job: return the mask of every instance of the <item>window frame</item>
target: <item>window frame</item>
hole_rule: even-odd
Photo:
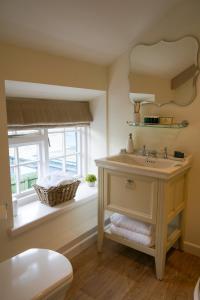
[[[40,171],[39,176],[43,176],[46,174],[50,173],[48,169],[49,167],[49,161],[52,159],[49,154],[49,142],[48,129],[52,128],[45,128],[43,129],[39,129],[37,133],[24,134],[20,135],[21,134],[15,135],[16,134],[8,135],[9,149],[13,147],[25,146],[32,145],[39,145],[39,157],[40,165],[39,167]],[[76,133],[76,146],[77,144],[77,132],[80,131],[80,174],[76,178],[82,179],[86,174],[88,169],[88,136],[89,132],[88,125],[82,126],[75,125],[68,127],[58,127],[55,133],[59,133],[59,129],[63,131],[64,139],[65,137],[65,133],[67,129],[74,128]],[[18,186],[18,193],[11,195],[16,197],[19,200],[24,199],[27,197],[35,195],[35,190],[32,188],[25,191],[20,192],[19,187],[19,177],[17,182]],[[66,154],[66,147],[64,143],[64,158],[75,154]],[[65,160],[64,164],[63,171],[67,162]],[[9,168],[12,167],[9,161]],[[76,160],[78,153],[76,150]],[[10,184],[11,182],[11,175],[10,177]],[[16,167],[19,168],[20,164]],[[21,129],[25,131],[25,128]]]
[[[38,145],[39,147],[39,160],[36,161],[41,163],[39,168],[40,170],[40,175],[44,175],[44,169],[43,171],[42,163],[45,159],[43,155],[42,146],[43,143],[44,145],[44,138],[41,131],[38,133],[23,135],[16,135],[8,136],[9,146],[9,148],[13,148],[17,147],[33,145]],[[20,186],[19,169],[21,165],[24,165],[19,163],[19,156],[18,159],[17,163],[14,168],[18,169],[17,175],[16,186],[17,192],[14,196],[19,199],[27,196],[34,193],[34,189],[32,188],[24,191],[20,191],[19,184]],[[9,167],[11,168],[10,164],[9,162]],[[10,175],[10,179],[11,181],[11,177]]]

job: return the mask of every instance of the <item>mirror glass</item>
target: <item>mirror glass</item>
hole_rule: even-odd
[[[161,106],[162,105],[172,102],[182,106],[190,104],[196,98],[196,81],[199,74],[198,53],[199,55],[199,43],[197,39],[191,36],[188,36],[175,41],[165,41],[163,40],[157,43],[150,45],[139,44],[132,49],[130,57],[130,72],[129,76],[130,88],[129,94],[132,102],[137,101],[151,102]]]

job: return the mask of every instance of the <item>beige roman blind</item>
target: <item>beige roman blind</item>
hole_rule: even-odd
[[[89,107],[89,102],[85,101],[75,101],[36,99],[13,98],[7,98],[7,112],[8,128],[15,130],[22,128],[51,127],[63,126],[80,125],[89,124],[92,120],[92,116]]]

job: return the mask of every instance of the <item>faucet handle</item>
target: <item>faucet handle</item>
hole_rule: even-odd
[[[127,153],[126,148],[122,148],[121,150],[120,148],[120,154],[126,154]]]
[[[146,145],[143,145],[142,150],[142,155],[145,156],[146,156]]]

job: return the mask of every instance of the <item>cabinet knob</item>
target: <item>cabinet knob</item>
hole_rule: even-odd
[[[134,187],[134,180],[132,179],[126,179],[126,185],[125,183],[126,188],[131,189],[135,188]]]
[[[131,179],[127,179],[127,183],[130,184],[134,183],[135,182]]]

